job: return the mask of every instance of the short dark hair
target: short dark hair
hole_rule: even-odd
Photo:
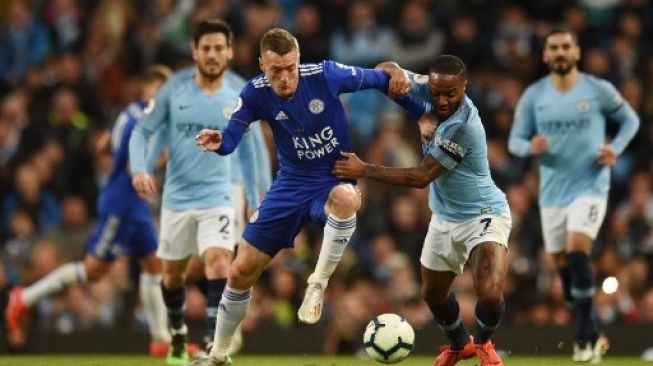
[[[466,77],[466,67],[463,61],[459,58],[455,56],[451,55],[439,55],[430,66],[430,72],[433,73],[449,75]]]
[[[262,55],[268,50],[280,55],[284,55],[294,50],[299,51],[299,45],[297,40],[291,33],[284,29],[280,28],[272,28],[264,34],[260,42],[260,54]]]
[[[227,40],[227,46],[231,47],[233,40],[233,32],[230,26],[225,22],[221,20],[217,19],[211,19],[202,21],[196,26],[193,33],[193,37],[194,45],[197,47],[202,36],[213,33],[220,33],[224,34]]]
[[[548,32],[547,33],[544,38],[544,42],[546,45],[546,41],[547,43],[549,37],[555,34],[567,34],[571,35],[572,39],[577,46],[579,44],[578,40],[578,36],[576,32],[570,28],[564,25],[558,25],[553,28]]]

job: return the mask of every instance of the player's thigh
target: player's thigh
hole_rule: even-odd
[[[431,218],[426,236],[424,240],[420,261],[423,267],[429,270],[439,272],[445,272],[449,271],[458,274],[462,273],[466,258],[464,255],[464,246],[455,246],[452,240],[451,233],[453,227],[455,223],[449,222],[433,214]]]
[[[504,253],[507,249],[512,222],[510,212],[507,210],[499,215],[483,215],[475,218],[455,225],[452,229],[452,240],[456,245],[463,244],[465,248],[464,251],[465,260],[467,260],[473,251],[480,245],[487,243],[496,243]]]
[[[173,210],[162,208],[160,219],[160,238],[157,252],[157,256],[162,259],[168,261],[179,261],[197,253],[197,243],[196,239],[197,227],[193,210]]]
[[[222,206],[214,208],[201,210],[196,210],[195,216],[197,224],[197,234],[198,252],[201,257],[206,251],[213,248],[233,252],[235,247],[234,226],[235,211],[233,207],[229,206]]]
[[[120,251],[117,244],[123,235],[124,227],[120,216],[107,214],[101,214],[92,233],[87,242],[87,253],[92,256],[102,261],[108,262],[112,262],[116,259],[116,255]]]
[[[152,218],[150,217],[145,217],[141,218],[131,219],[129,221],[124,223],[129,226],[128,230],[129,236],[124,240],[120,242],[123,253],[130,256],[139,261],[156,253],[158,245],[157,235]]]
[[[561,207],[541,207],[540,212],[543,238],[546,252],[550,254],[563,253],[565,252],[567,236],[568,205]]]
[[[584,250],[589,251],[591,244],[596,238],[605,218],[607,206],[607,199],[600,197],[585,196],[578,198],[572,202],[568,209],[567,230],[568,235],[567,240],[567,251],[580,250]]]
[[[291,188],[280,187],[276,186],[267,193],[259,208],[250,219],[244,230],[242,238],[252,246],[272,257],[280,250],[286,248],[292,248],[294,244],[294,239],[310,215],[310,203],[304,197],[300,196]],[[327,219],[322,209],[322,223]]]

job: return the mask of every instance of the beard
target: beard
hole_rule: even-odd
[[[198,62],[197,68],[202,77],[210,82],[212,82],[221,77],[225,71],[226,67],[222,67],[218,64],[202,65]],[[209,71],[209,67],[215,67],[215,71]]]
[[[576,62],[565,59],[557,59],[549,63],[549,69],[551,72],[561,76],[565,76],[575,68]]]

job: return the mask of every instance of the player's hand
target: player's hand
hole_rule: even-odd
[[[437,128],[438,123],[436,118],[431,114],[426,114],[420,118],[417,122],[419,126],[421,137],[422,143],[428,143],[432,138]]]
[[[531,144],[530,153],[534,155],[538,155],[544,152],[548,149],[549,145],[549,141],[547,137],[543,135],[535,135],[531,140]]]
[[[343,179],[355,179],[364,177],[366,172],[366,168],[367,164],[360,160],[355,153],[346,152],[342,151],[341,155],[347,159],[341,160],[337,160],[332,168],[332,173],[336,178]]]
[[[211,151],[215,151],[219,149],[221,145],[222,139],[222,132],[219,130],[202,129],[196,136],[195,139],[197,145],[201,147],[203,152]]]
[[[388,96],[393,99],[398,99],[403,97],[410,92],[411,88],[411,84],[409,79],[405,72],[401,68],[396,68],[398,69],[386,70],[390,77],[388,88]]]
[[[155,182],[152,176],[148,173],[142,172],[133,177],[132,184],[136,191],[141,195],[146,197],[156,192],[156,187]]]
[[[604,144],[599,148],[599,152],[597,156],[597,161],[598,159],[599,164],[604,165],[611,166],[615,165],[617,160],[617,156],[615,152],[610,145]]]

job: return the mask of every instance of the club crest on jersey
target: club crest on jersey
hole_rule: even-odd
[[[324,102],[320,99],[314,99],[309,102],[309,109],[313,114],[317,114],[321,113],[324,109]]]
[[[580,100],[576,103],[576,107],[579,112],[585,112],[589,111],[590,107],[590,103],[589,100],[583,99],[584,100]]]
[[[226,119],[230,119],[232,114],[234,113],[234,109],[232,107],[228,106],[227,106],[222,109],[222,114]]]

